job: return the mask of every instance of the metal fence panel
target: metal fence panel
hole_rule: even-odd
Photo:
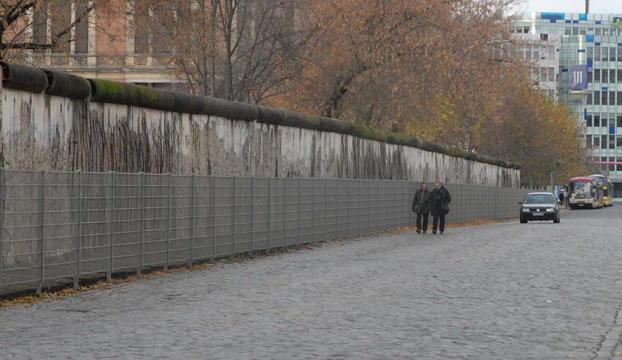
[[[80,278],[106,275],[109,280],[112,273],[141,271],[153,267],[165,267],[218,258],[336,239],[374,234],[414,223],[415,217],[411,210],[412,198],[420,183],[404,180],[231,177],[112,173],[14,171],[2,169],[0,179],[0,294],[60,285],[77,284]],[[516,217],[517,203],[527,190],[460,184],[447,184],[452,200],[447,222],[463,222],[481,218],[498,219]]]

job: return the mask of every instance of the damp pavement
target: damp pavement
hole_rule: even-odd
[[[0,359],[616,359],[622,350],[619,344],[622,331],[622,202],[609,209],[563,212],[561,224],[512,222],[450,229],[442,236],[407,233],[330,242],[302,250],[137,281],[50,302],[0,309]]]

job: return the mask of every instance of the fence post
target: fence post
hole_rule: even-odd
[[[41,173],[41,182],[40,189],[41,193],[40,202],[41,211],[40,215],[41,219],[41,230],[40,253],[40,281],[36,289],[36,294],[40,296],[41,294],[45,276],[44,246],[45,244],[45,193],[45,169]]]
[[[285,248],[287,244],[287,177],[284,178],[284,183],[283,187],[284,191],[284,201],[283,220],[283,248]]]
[[[357,217],[356,215],[357,222],[356,220],[357,226],[357,236],[360,237],[361,235],[361,208],[362,210],[361,201],[361,197],[362,199],[361,192],[361,184],[362,180],[358,179],[357,181],[358,185],[358,192],[356,201],[357,205]]]
[[[236,202],[237,190],[236,186],[237,178],[236,176],[233,176],[233,190],[232,211],[232,234],[233,250],[231,256],[232,260],[233,259],[237,252],[236,245]]]
[[[323,214],[324,230],[324,241],[327,241],[328,226],[327,219],[328,219],[327,214],[328,192],[328,180],[326,177],[324,180],[324,210]]]
[[[83,223],[82,214],[82,179],[81,172],[79,171],[77,172],[78,182],[77,186],[78,198],[78,228],[77,251],[77,256],[76,273],[73,279],[73,288],[78,291],[79,288],[79,280],[81,272],[81,265],[82,233],[82,227]]]
[[[368,201],[366,203],[367,226],[366,227],[366,235],[369,235],[370,233],[370,223],[371,209],[371,205],[373,202],[374,201],[370,202],[368,197]],[[368,192],[370,185],[370,180],[366,180],[366,189]]]
[[[269,254],[271,250],[272,246],[272,233],[271,229],[272,221],[272,203],[271,199],[272,199],[271,195],[272,185],[272,177],[268,178],[268,246],[267,253]]]
[[[311,221],[312,225],[312,231],[311,242],[315,242],[316,226],[315,218],[316,206],[316,190],[317,178],[313,176],[312,181],[312,217]]]
[[[301,184],[302,180],[299,176],[298,181],[298,212],[298,249],[300,249],[302,244],[302,223],[301,219],[302,215],[302,207],[301,209],[302,202],[301,191],[302,193],[302,188]]]
[[[216,257],[216,252],[217,248],[216,243],[216,233],[217,235],[216,228],[216,223],[217,219],[216,215],[217,203],[217,187],[216,185],[217,177],[213,176],[209,179],[212,179],[212,187],[213,207],[212,211],[213,223],[213,235],[212,254],[211,259],[213,262]]]
[[[167,272],[170,261],[171,237],[171,226],[172,228],[171,221],[171,186],[172,176],[170,172],[167,175],[167,240],[166,257],[166,261],[163,269]]]
[[[115,232],[115,173],[112,171],[109,173],[111,178],[110,183],[111,183],[110,190],[111,207],[110,236],[110,268],[107,274],[107,280],[109,283],[112,279],[112,274],[114,270],[114,254]]]
[[[0,168],[0,293],[2,290],[2,267],[4,266],[2,260],[2,235],[4,235],[4,212],[6,193],[4,190],[4,168]]]
[[[251,177],[251,187],[250,191],[251,201],[251,233],[250,248],[251,256],[255,255],[254,254],[254,248],[255,226],[255,216],[254,211],[255,213],[254,205],[255,183],[255,176]]]
[[[144,172],[140,172],[140,187],[141,191],[140,212],[140,252],[140,260],[139,265],[137,269],[137,276],[141,276],[143,266],[144,240],[144,196],[145,188],[144,190],[145,185],[144,180]]]
[[[5,169],[0,167],[0,173],[1,171],[0,178],[0,207],[1,205],[0,212],[0,293],[3,286],[3,259],[2,261],[3,254],[2,241],[4,233],[4,222],[6,194],[5,187]]]
[[[347,238],[351,236],[350,232],[351,212],[351,183],[354,179],[346,179],[342,180],[345,181],[347,185],[347,192],[346,190],[347,198],[347,205],[346,212],[347,216],[346,225],[346,235],[345,237]]]
[[[192,242],[191,256],[189,266],[191,267],[194,262],[195,256],[195,177],[194,172],[191,176],[191,244]]]
[[[377,180],[377,195],[376,210],[377,208],[376,215],[376,233],[380,233],[383,230],[382,225],[381,217],[382,211],[384,207],[384,200],[381,196],[381,192],[382,180],[378,179],[380,180]]]

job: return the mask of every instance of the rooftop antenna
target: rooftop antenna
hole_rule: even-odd
[[[585,0],[585,13],[588,14],[589,12],[589,10],[590,0]]]

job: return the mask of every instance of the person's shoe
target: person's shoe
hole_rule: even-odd
[[[417,229],[416,231],[417,233],[421,233],[421,230]]]
[[[437,234],[437,232],[436,231],[432,231],[432,234]]]

